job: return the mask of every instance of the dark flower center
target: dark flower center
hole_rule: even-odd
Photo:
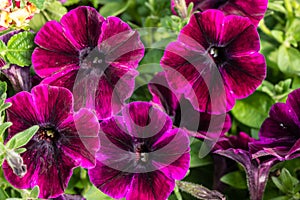
[[[47,128],[49,127],[43,128],[43,127],[38,130],[37,135],[38,140],[42,140],[50,142],[53,141],[57,140],[59,136],[59,133],[53,128]]]
[[[136,155],[136,161],[138,162],[147,163],[149,160],[149,152],[147,146],[143,143],[139,143],[135,145],[134,150],[134,151]]]
[[[79,63],[81,67],[87,68],[91,68],[96,67],[100,65],[105,63],[105,54],[102,52],[97,48],[87,47],[79,52]]]
[[[226,3],[227,3],[228,0],[220,0],[216,1],[217,2],[213,5],[213,9],[217,9]]]
[[[217,65],[219,67],[220,67],[227,61],[227,57],[225,48],[223,47],[217,47],[213,46],[209,48],[208,51],[209,54]]]

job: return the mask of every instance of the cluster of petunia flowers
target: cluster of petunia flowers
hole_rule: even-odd
[[[13,85],[17,83],[21,92],[6,100],[13,104],[7,111],[7,119],[14,124],[9,130],[7,141],[17,133],[37,124],[40,129],[25,147],[27,151],[21,154],[28,171],[23,177],[17,176],[5,161],[3,168],[5,177],[15,187],[25,189],[38,185],[40,189],[39,198],[68,198],[63,193],[68,184],[74,168],[81,167],[88,169],[89,178],[96,187],[106,194],[114,198],[161,200],[167,199],[175,187],[175,180],[183,180],[188,170],[190,161],[189,146],[190,138],[203,139],[213,152],[241,163],[247,171],[251,199],[261,199],[270,168],[277,162],[299,157],[300,104],[300,89],[289,94],[286,104],[280,103],[274,105],[270,112],[270,117],[264,122],[260,131],[260,140],[255,140],[244,133],[234,136],[224,134],[231,128],[231,121],[228,113],[235,104],[235,100],[245,98],[254,92],[266,77],[266,63],[263,55],[259,53],[260,43],[257,27],[267,8],[267,0],[236,0],[220,1],[206,0],[193,2],[196,10],[202,11],[194,13],[189,22],[181,31],[176,41],[168,45],[161,60],[162,72],[158,73],[151,81],[148,86],[153,98],[151,102],[126,102],[134,90],[134,79],[138,74],[137,67],[144,54],[144,47],[138,32],[130,28],[128,24],[115,17],[104,18],[94,8],[82,6],[68,12],[59,22],[49,21],[38,32],[35,38],[36,47],[32,55],[32,64],[37,77],[31,77],[27,68],[20,68],[14,65],[5,71]],[[1,37],[5,43],[15,33],[10,33]],[[172,9],[177,6],[178,1],[172,1]],[[0,60],[1,66],[5,65],[4,60]]]

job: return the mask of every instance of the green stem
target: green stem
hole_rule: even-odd
[[[290,19],[293,18],[293,10],[290,0],[284,0],[284,4],[287,10],[287,15],[289,16],[286,16]]]
[[[178,200],[183,200],[178,187],[176,183],[175,186],[174,192],[177,199]]]
[[[274,38],[273,37],[273,36],[270,30],[265,24],[264,20],[262,19],[260,23],[259,22],[259,27],[261,31],[270,37]]]

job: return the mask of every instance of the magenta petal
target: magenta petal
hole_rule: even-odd
[[[98,41],[100,50],[107,55],[107,59],[109,63],[114,63],[118,66],[122,66],[124,65],[131,68],[135,68],[138,66],[138,62],[141,60],[144,54],[144,46],[140,40],[138,32],[131,29],[128,24],[125,23],[116,17],[108,17],[106,21],[102,24],[102,33]]]
[[[174,188],[175,186],[175,181],[169,178],[161,172],[159,171],[155,171],[155,172],[139,174],[135,174],[135,175],[132,181],[131,187],[127,194],[126,199],[131,200],[150,200],[167,199],[170,194]]]
[[[129,133],[136,137],[141,139],[148,138],[149,145],[172,127],[172,122],[166,114],[159,110],[155,108],[150,104],[145,102],[136,102],[130,104],[123,109],[122,114],[127,125]]]
[[[266,75],[266,64],[264,56],[258,53],[254,53],[249,55],[241,57],[232,58],[232,60],[228,61],[228,64],[222,68],[220,70],[226,84],[226,87],[232,95],[236,98],[244,98],[252,94],[255,90],[261,83],[264,79]]]
[[[78,66],[74,65],[75,66],[68,66],[68,68],[61,72],[58,72],[42,80],[41,84],[46,84],[54,86],[64,87],[70,90],[71,92],[73,89],[74,84],[78,71]],[[76,103],[76,98],[74,94],[75,101]]]
[[[57,87],[53,87],[46,85],[40,85],[33,88],[32,91],[33,98],[36,105],[40,109],[38,110],[39,116],[39,121],[42,122],[46,123],[47,122],[51,122],[55,125],[57,125],[68,117],[73,105],[73,100],[72,95],[70,91],[64,88]]]
[[[131,185],[133,174],[127,174],[129,173],[119,171],[106,166],[100,162],[97,162],[97,164],[95,168],[89,170],[89,176],[92,183],[99,189],[106,194],[114,198],[120,198],[125,197]]]
[[[298,121],[299,123],[300,119],[300,90],[295,90],[289,94],[286,103],[290,108],[289,110],[288,108],[288,112],[291,113],[293,110],[296,115],[297,115]],[[290,110],[291,108],[292,110]]]
[[[74,47],[65,37],[63,34],[63,30],[62,25],[55,21],[49,21],[43,26],[37,34],[35,38],[35,43],[41,47],[46,50],[53,51],[59,53],[70,55],[76,57],[78,54],[77,50]]]
[[[170,131],[163,134],[153,145],[153,165],[159,170],[163,172],[166,176],[171,177],[179,180],[184,178],[189,167],[190,162],[189,147],[189,139],[184,131],[179,129],[174,129]]]
[[[71,116],[61,123],[57,130],[62,134],[60,142],[62,146],[62,150],[73,159],[81,162],[81,166],[86,168],[90,168],[95,166],[95,154],[98,150],[100,146],[99,141],[98,135],[99,131],[99,125],[97,117],[90,111],[86,109],[81,109],[79,112],[75,113],[74,118]]]
[[[104,20],[104,19],[94,8],[86,6],[81,6],[72,10],[62,17],[61,22],[64,29],[64,33],[66,38],[68,38],[75,47],[80,50],[89,47],[93,47],[97,46],[97,42],[101,31],[101,26]]]
[[[10,133],[8,139],[13,136],[13,135],[26,129],[32,126],[32,124],[39,124],[40,120],[40,116],[37,114],[37,110],[35,106],[34,101],[30,93],[26,92],[21,92],[16,94],[16,95],[12,97],[7,99],[6,102],[8,102],[12,103],[12,106],[6,111],[8,120],[14,124],[14,126],[10,127],[9,132]],[[26,105],[26,112],[24,112],[24,105]]]
[[[258,33],[255,26],[251,24],[251,23],[247,18],[236,16],[227,16],[224,20],[224,26],[220,40],[220,45],[225,45],[223,46],[229,45],[225,48],[228,48],[226,52],[230,55],[240,55],[251,54],[259,51],[260,47],[260,42]]]
[[[135,81],[135,77],[138,75],[138,71],[131,69],[128,67],[124,65],[125,66],[110,66],[106,69],[105,74],[107,78],[114,87],[115,96],[116,94],[122,103],[123,102],[131,96],[134,90]]]
[[[41,48],[37,47],[34,51],[32,55],[32,61],[35,71],[39,76],[43,78],[51,75],[57,72],[61,71],[65,68],[68,68],[69,66],[78,64],[79,61],[77,56],[72,55],[68,55],[56,52],[45,50]]]
[[[76,165],[73,159],[71,159],[63,154],[60,149],[56,146],[50,146],[45,143],[31,142],[24,147],[28,150],[22,155],[24,163],[27,167],[27,171],[26,175],[22,178],[16,176],[8,165],[5,164],[3,167],[4,174],[7,180],[14,186],[20,188],[32,188],[36,185],[38,185],[40,190],[39,198],[54,198],[62,194],[67,185],[72,174],[72,170]]]

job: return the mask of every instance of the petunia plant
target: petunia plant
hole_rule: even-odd
[[[0,0],[0,199],[25,199],[86,200],[105,199],[147,200],[244,199],[257,200],[299,199],[300,130],[300,35],[300,2],[296,0],[47,0]]]

